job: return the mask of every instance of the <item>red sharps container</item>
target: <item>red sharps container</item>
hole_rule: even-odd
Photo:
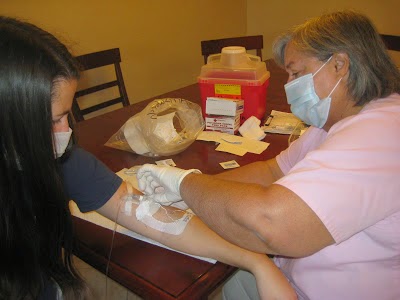
[[[209,55],[206,65],[202,66],[200,75],[198,79],[201,95],[203,116],[205,117],[205,110],[207,97],[217,97],[235,99],[244,99],[244,110],[241,116],[240,124],[250,117],[254,116],[261,120],[263,119],[266,111],[266,102],[267,90],[269,82],[270,74],[267,70],[265,62],[261,61],[260,57],[248,54],[244,47],[234,46],[223,48],[220,54]]]

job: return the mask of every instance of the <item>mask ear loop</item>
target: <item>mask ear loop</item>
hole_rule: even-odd
[[[332,59],[333,55],[318,69],[312,76],[313,78],[326,64]]]
[[[333,55],[317,70],[312,76],[313,78],[326,64],[332,59]],[[335,90],[338,85],[341,81],[343,77],[341,77],[337,83],[336,83],[334,87],[331,91],[327,97],[328,98],[330,97]]]
[[[338,85],[341,81],[343,77],[341,77],[332,90],[329,94],[327,98],[329,98],[335,90]]]

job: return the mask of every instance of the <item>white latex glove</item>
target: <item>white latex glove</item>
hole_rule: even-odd
[[[189,208],[187,204],[182,200],[182,201],[175,202],[170,205],[177,208],[179,208],[181,210],[188,210]]]
[[[191,173],[196,173],[201,174],[201,170],[193,169],[186,170],[169,166],[158,166],[150,164],[146,164],[139,168],[136,175],[137,177],[139,189],[148,197],[161,204],[168,205],[182,200],[180,193],[180,185],[185,176]]]

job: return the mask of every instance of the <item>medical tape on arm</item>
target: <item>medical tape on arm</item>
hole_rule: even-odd
[[[159,231],[175,235],[179,235],[182,233],[193,216],[193,213],[185,212],[181,218],[175,220],[164,207],[157,203],[151,200],[144,198],[141,202],[136,210],[136,215],[137,219],[152,228]],[[160,209],[164,210],[165,216],[169,218],[172,222],[164,222],[159,220],[154,217],[154,214]]]
[[[133,203],[138,205],[136,209],[136,216],[137,220],[142,222],[148,226],[158,231],[159,231],[175,235],[179,235],[182,233],[193,216],[193,213],[185,212],[181,218],[175,220],[169,212],[168,210],[158,203],[154,201],[150,198],[142,195],[133,194],[133,189],[130,183],[126,181],[127,189],[127,195],[123,198],[124,203],[122,204],[121,209],[124,214],[128,216],[132,216],[132,205]],[[154,216],[161,208],[165,213],[164,217],[165,217],[171,220],[171,222],[164,222],[155,218]]]
[[[140,204],[140,201],[143,196],[133,194],[133,188],[131,184],[127,181],[125,181],[127,189],[127,195],[122,198],[123,203],[122,203],[121,207],[121,211],[126,215],[128,216],[132,216],[132,204],[134,203],[138,205]]]

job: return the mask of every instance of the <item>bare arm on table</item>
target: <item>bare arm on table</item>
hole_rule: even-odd
[[[242,247],[255,251],[297,257],[309,255],[318,251],[325,247],[334,243],[332,236],[318,217],[300,197],[285,187],[273,183],[283,175],[275,159],[253,163],[233,170],[214,175],[204,175],[190,174],[184,178],[180,186],[180,191],[182,198],[189,206],[210,228],[229,241]]]
[[[195,255],[213,258],[217,260],[252,272],[256,278],[259,293],[262,299],[296,299],[295,293],[285,277],[266,255],[262,253],[258,253],[246,250],[230,243],[208,228],[200,219],[195,216],[189,222],[182,234],[176,235],[165,233],[152,229],[136,219],[135,214],[128,216],[122,213],[118,213],[121,200],[127,193],[127,189],[124,182],[110,200],[98,210],[99,213],[113,221],[118,214],[118,223],[127,228],[133,231],[150,238],[177,250]],[[160,210],[156,214],[157,219],[167,222],[169,219],[165,214],[163,215],[164,210]],[[185,211],[180,211],[175,208],[165,207],[167,211],[172,214],[179,214],[183,215]],[[136,194],[142,194],[138,191],[135,191]],[[132,209],[136,209],[135,203]]]
[[[275,158],[269,160],[256,162],[234,169],[220,173],[214,176],[218,178],[223,179],[237,181],[245,183],[252,183],[259,184],[264,186],[268,186],[280,178],[284,176]]]

